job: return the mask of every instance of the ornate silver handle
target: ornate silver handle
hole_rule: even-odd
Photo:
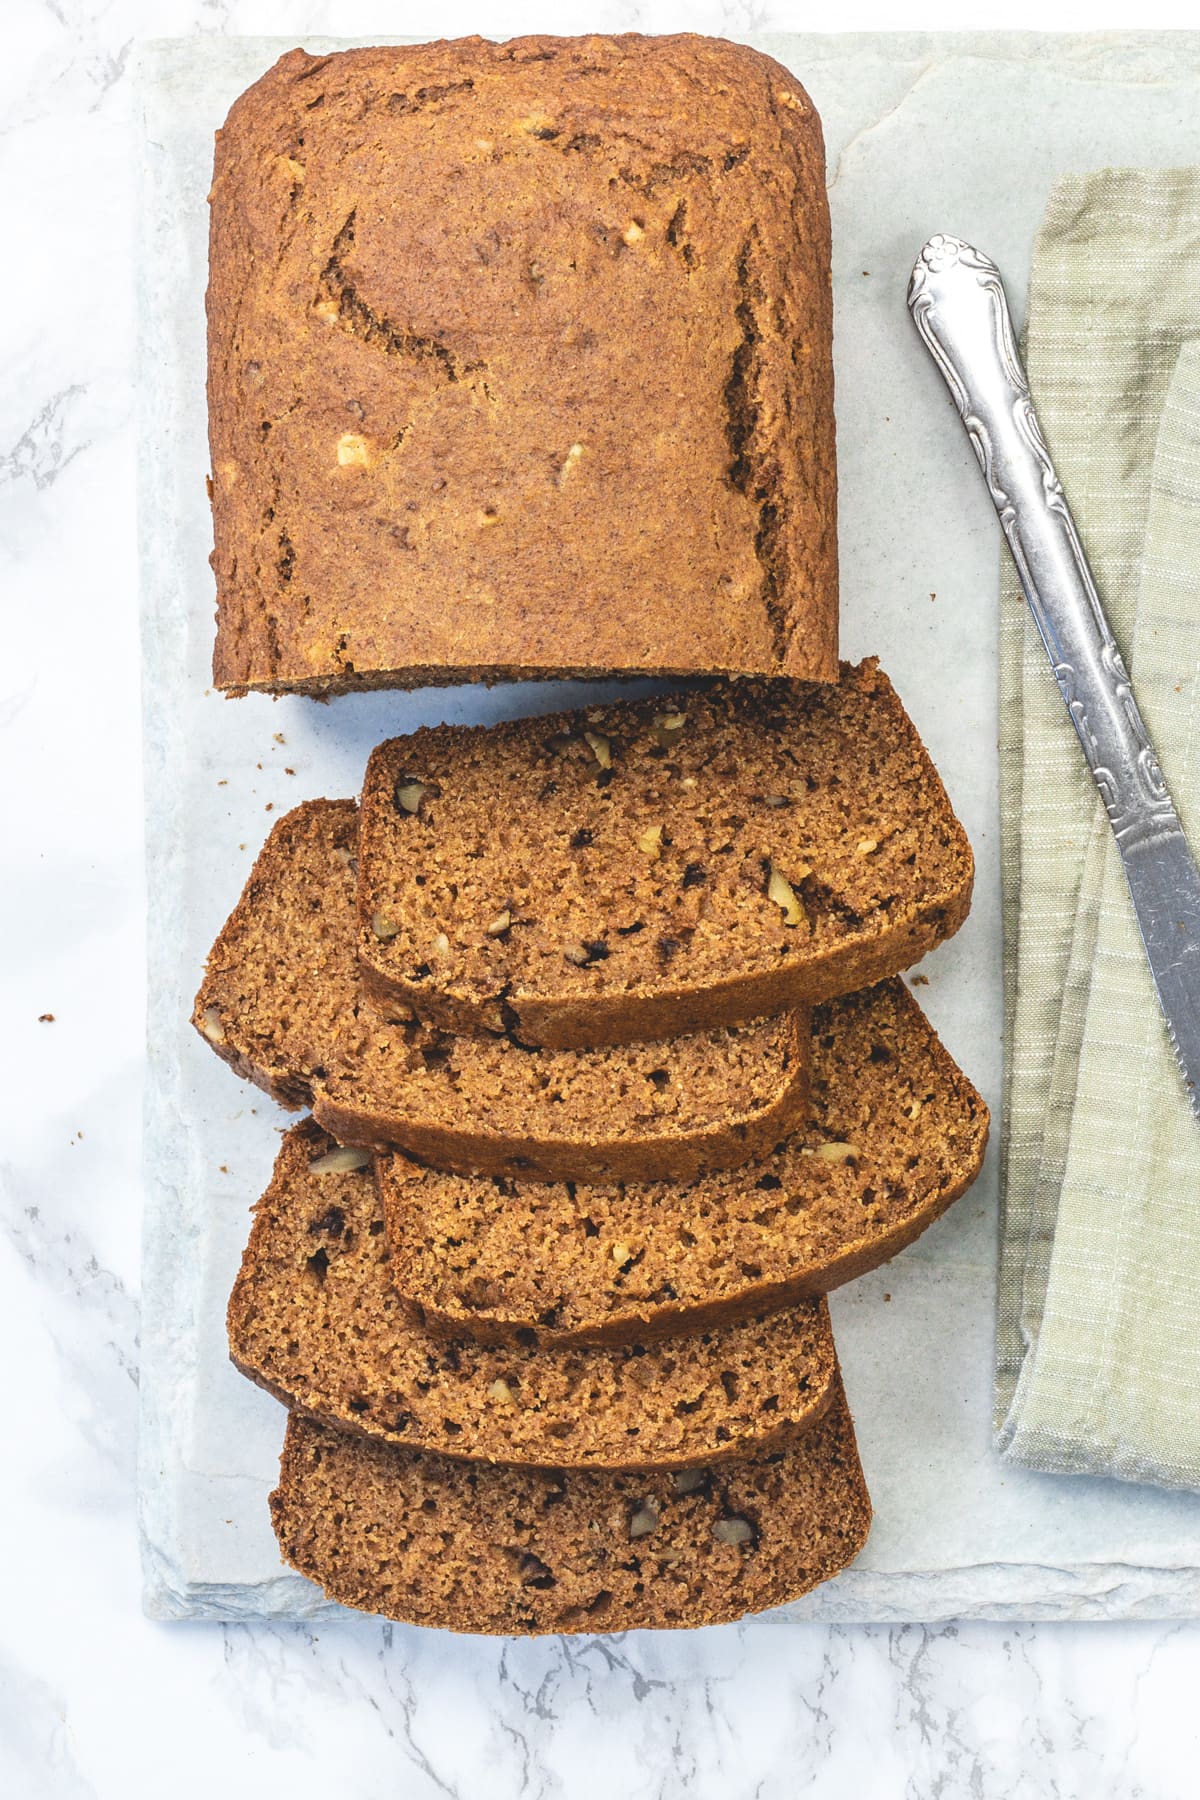
[[[907,302],[921,336],[946,381],[977,456],[1055,676],[1122,851],[1181,829],[1120,654],[1107,622],[1071,514],[1040,429],[1014,337],[1000,272],[989,257],[955,237],[937,234],[926,243],[914,267]]]

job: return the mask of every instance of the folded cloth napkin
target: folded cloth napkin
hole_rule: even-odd
[[[1038,1470],[1097,1474],[1200,1489],[1200,1126],[1189,1110],[1159,1012],[1116,848],[1007,556],[1001,595],[1001,783],[1006,1053],[1003,1196],[997,1342],[996,1441],[1002,1456]],[[1054,188],[1035,248],[1028,306],[1026,360],[1040,416],[1190,843],[1200,854],[1200,170],[1106,171],[1064,179]]]

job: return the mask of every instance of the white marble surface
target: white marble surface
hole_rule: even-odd
[[[696,1635],[507,1645],[392,1630],[376,1622],[163,1627],[141,1618],[133,1518],[144,939],[133,495],[134,462],[130,40],[153,32],[424,32],[430,14],[399,5],[236,0],[20,0],[4,8],[7,54],[0,66],[0,198],[8,257],[0,348],[0,586],[8,650],[0,685],[4,764],[4,1126],[0,1159],[0,1322],[10,1446],[0,1465],[0,1538],[5,1550],[0,1626],[0,1794],[69,1796],[293,1795],[701,1795],[1182,1796],[1195,1792],[1198,1625],[839,1627],[758,1624]],[[436,11],[441,31],[693,26],[730,32],[900,23],[879,7],[670,6],[601,0],[590,8],[451,4]],[[1107,23],[1101,11],[1046,3],[1005,23],[1067,27]],[[902,18],[912,27],[961,24],[931,6]],[[1174,11],[1141,8],[1141,25],[1182,23]]]

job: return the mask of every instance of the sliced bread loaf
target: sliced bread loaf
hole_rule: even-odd
[[[826,1416],[790,1448],[704,1472],[633,1474],[484,1467],[381,1445],[293,1413],[289,1418],[278,1487],[271,1497],[272,1520],[285,1560],[342,1604],[410,1623],[475,1633],[534,1634],[696,1626],[727,1621],[797,1598],[847,1565],[865,1543],[872,1511],[840,1382]]]
[[[438,1168],[552,1179],[688,1178],[702,1168],[737,1166],[767,1149],[807,1107],[808,1015],[694,1034],[678,1040],[591,1051],[532,1050],[511,1036],[456,1038],[409,1020],[390,1020],[363,999],[354,947],[356,808],[352,801],[313,801],[276,823],[239,902],[211,951],[193,1019],[216,1053],[287,1106],[311,1103],[317,1119],[345,1144],[394,1144]]]
[[[774,1013],[863,987],[907,967],[961,924],[969,907],[973,870],[970,848],[920,740],[885,674],[871,661],[844,669],[837,687],[747,681],[674,696],[477,728],[443,726],[386,742],[370,758],[362,796],[359,863],[359,951],[369,988],[408,1004],[427,1020],[461,1032],[515,1028],[526,1042],[584,1045],[664,1036]]]
[[[637,1341],[743,1319],[831,1289],[887,1260],[921,1233],[972,1182],[982,1163],[988,1132],[988,1109],[945,1051],[901,981],[894,979],[813,1013],[812,1117],[786,1142],[750,1170],[716,1173],[688,1185],[638,1184],[523,1189],[479,1180],[446,1179],[398,1157],[379,1159],[378,1170],[396,1285],[427,1326],[448,1334],[549,1345]]]
[[[536,1466],[608,1468],[686,1467],[761,1454],[796,1438],[819,1418],[830,1399],[836,1359],[825,1301],[811,1301],[770,1318],[647,1347],[547,1351],[451,1343],[414,1328],[389,1277],[383,1218],[367,1153],[340,1148],[310,1120],[286,1134],[270,1185],[260,1201],[228,1312],[230,1350],[237,1367],[289,1405],[372,1437],[470,1460]]]

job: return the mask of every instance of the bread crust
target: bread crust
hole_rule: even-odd
[[[216,139],[210,222],[208,389],[217,612],[214,683],[226,691],[333,693],[368,687],[564,675],[770,673],[836,679],[837,555],[829,220],[821,123],[801,84],[769,56],[716,38],[624,35],[453,41],[316,56],[293,49],[236,101]]]

